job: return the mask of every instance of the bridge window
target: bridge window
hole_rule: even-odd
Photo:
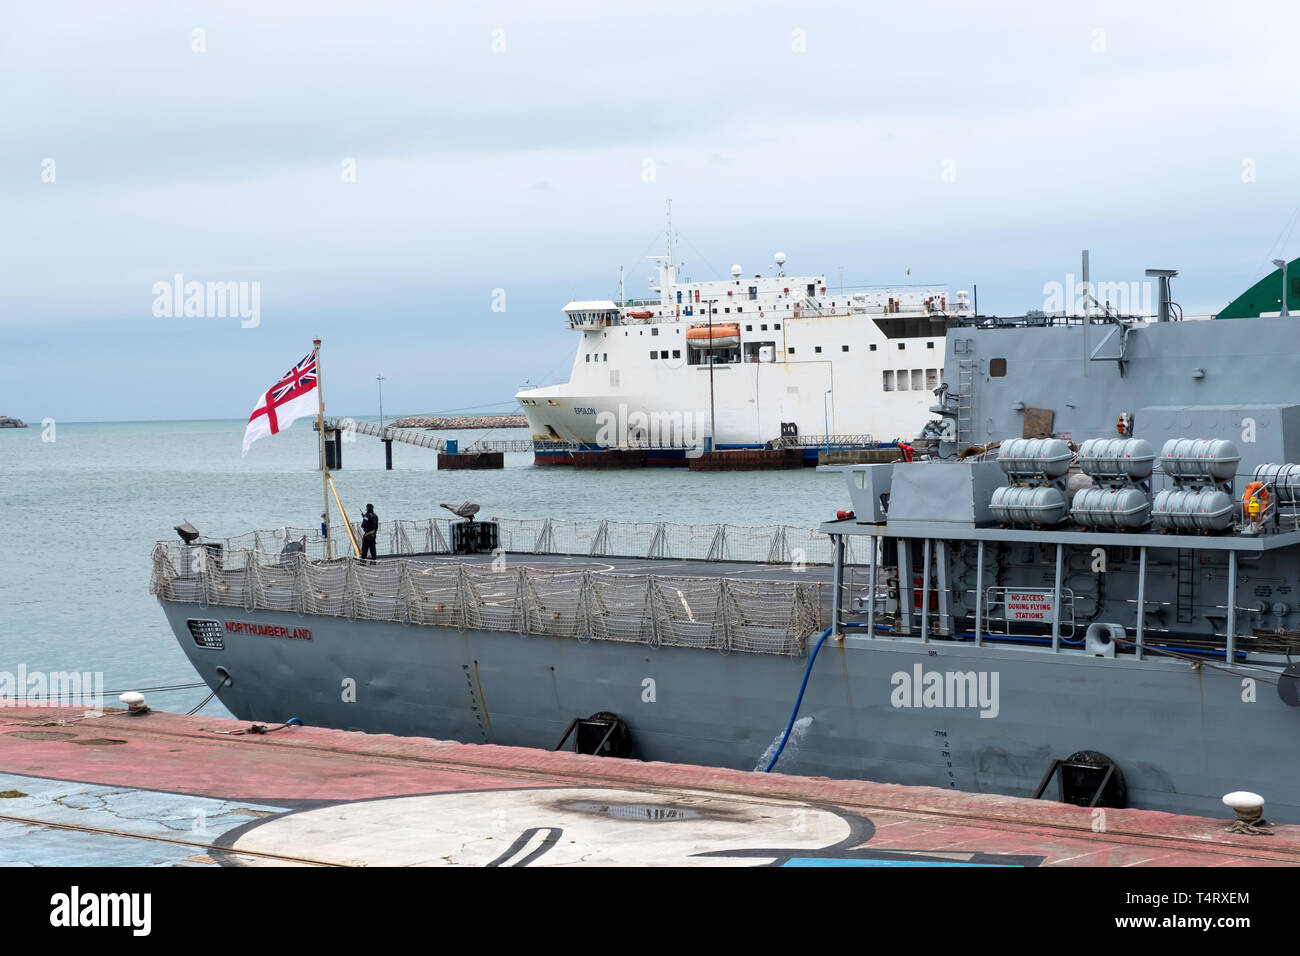
[[[990,377],[1005,377],[1007,370],[1007,360],[1004,358],[992,358],[989,363],[989,373]]]

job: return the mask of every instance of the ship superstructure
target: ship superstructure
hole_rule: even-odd
[[[587,450],[642,447],[660,464],[708,449],[761,447],[778,439],[827,435],[861,444],[916,436],[928,420],[933,391],[943,379],[944,334],[950,324],[971,313],[968,293],[934,286],[848,288],[829,283],[825,275],[785,275],[785,254],[776,253],[771,274],[746,275],[739,264],[732,267],[730,280],[680,280],[671,254],[653,258],[657,265],[653,299],[573,301],[563,307],[568,327],[580,336],[568,383],[524,390],[516,396],[531,425],[538,464],[568,463],[566,446]]]

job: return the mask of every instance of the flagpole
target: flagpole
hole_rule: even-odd
[[[324,506],[326,559],[332,559],[332,544],[330,512],[329,474],[325,452],[325,434],[323,416],[324,405],[323,396],[323,378],[320,359],[321,340],[317,337],[313,342],[313,352],[317,378],[318,406],[317,427],[319,438],[320,467],[322,472]]]

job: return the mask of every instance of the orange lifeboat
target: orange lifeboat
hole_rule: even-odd
[[[724,323],[710,326],[699,326],[689,329],[686,334],[688,347],[701,349],[716,348],[735,348],[740,346],[740,330],[738,324]]]
[[[649,311],[631,311],[626,314],[631,318],[642,319],[648,319],[653,317],[653,312]]]

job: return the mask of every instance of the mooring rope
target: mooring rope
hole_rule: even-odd
[[[1247,835],[1273,835],[1273,825],[1263,818],[1262,807],[1251,807],[1247,808],[1235,808],[1237,818],[1226,828],[1224,832]]]
[[[223,678],[222,682],[218,684],[204,700],[186,713],[186,717],[194,715],[211,701],[221,689],[232,681],[228,675]]]

